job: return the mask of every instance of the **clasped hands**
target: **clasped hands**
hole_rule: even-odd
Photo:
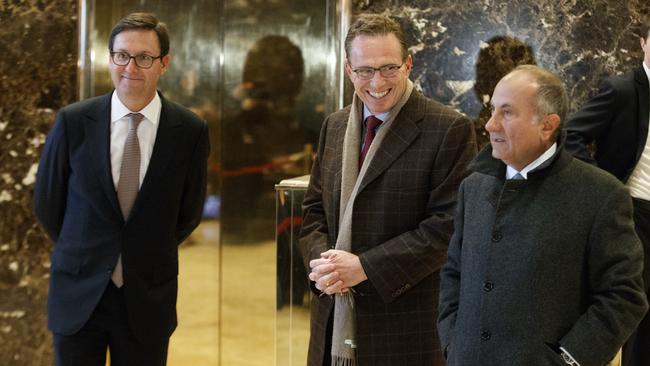
[[[348,252],[340,250],[331,249],[320,254],[320,258],[311,260],[309,264],[312,272],[309,275],[309,279],[315,282],[315,287],[324,293],[329,295],[348,292],[354,286],[368,279],[358,257],[358,256]]]

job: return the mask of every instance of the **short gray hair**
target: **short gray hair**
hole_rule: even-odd
[[[535,106],[536,123],[545,116],[551,114],[557,114],[560,118],[560,123],[558,131],[562,129],[568,111],[569,105],[568,97],[562,81],[554,74],[549,71],[535,65],[520,65],[514,69],[511,73],[520,72],[524,72],[533,77],[537,85],[537,91],[535,101]]]

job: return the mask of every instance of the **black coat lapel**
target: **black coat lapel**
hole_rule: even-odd
[[[99,99],[97,108],[85,116],[86,120],[85,127],[91,154],[93,155],[91,161],[102,190],[105,194],[111,206],[120,217],[122,217],[113,180],[112,173],[110,153],[110,132],[111,100],[112,93],[109,93]]]

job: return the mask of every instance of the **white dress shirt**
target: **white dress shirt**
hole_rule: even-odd
[[[536,168],[552,157],[555,153],[557,149],[557,143],[555,143],[541,155],[536,159],[525,167],[520,171],[518,171],[514,168],[508,165],[506,171],[506,179],[512,179],[516,174],[520,174],[524,179],[528,179],[527,178],[528,173]]]
[[[646,139],[645,146],[640,157],[629,178],[626,184],[630,191],[631,197],[639,198],[650,202],[650,132]],[[650,81],[650,70],[644,61],[642,64],[649,81]],[[650,100],[646,100],[645,103],[650,104]],[[644,103],[644,101],[639,101],[640,103]],[[646,122],[650,123],[650,119]]]
[[[139,183],[142,184],[151,158],[158,128],[161,111],[161,100],[157,93],[149,104],[139,111],[130,111],[120,100],[116,92],[113,92],[111,103],[110,149],[112,175],[114,184],[116,191],[119,181],[124,147],[128,131],[129,118],[125,117],[131,113],[141,113],[144,117],[137,130],[141,156],[140,163]]]

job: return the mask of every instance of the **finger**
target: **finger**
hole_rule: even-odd
[[[312,273],[315,273],[321,275],[321,276],[329,273],[333,271],[334,271],[335,267],[334,265],[328,263],[326,264],[322,264],[318,266],[312,268]]]
[[[325,289],[330,286],[331,283],[326,276],[321,276],[316,282],[318,286],[322,289]]]
[[[340,280],[341,280],[340,276],[338,272],[332,272],[322,277],[325,279],[325,280],[328,286]]]
[[[337,250],[331,249],[320,254],[321,258],[329,258],[335,256],[336,256]]]
[[[321,290],[329,295],[340,293],[343,288],[343,281],[339,280],[327,287],[323,290]]]
[[[321,265],[329,263],[329,260],[324,258],[317,258],[319,259],[314,259],[309,262],[310,269],[318,266]]]
[[[308,276],[310,280],[315,282],[319,280],[321,276],[322,275],[316,274],[318,273],[311,272]]]
[[[325,289],[340,280],[339,277],[338,273],[334,272],[332,272],[317,279],[317,282],[320,288]]]

